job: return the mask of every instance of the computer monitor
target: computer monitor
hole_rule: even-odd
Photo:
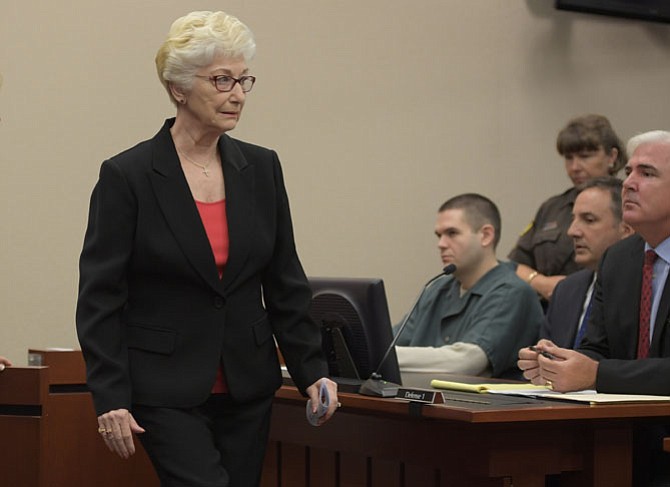
[[[393,335],[383,280],[378,278],[338,278],[310,277],[309,282],[313,293],[310,315],[321,328],[323,349],[328,361],[329,374],[342,385],[345,381],[338,381],[338,378],[350,379],[350,385],[359,384],[369,378],[373,372],[379,373],[385,381],[401,384],[401,378],[395,350],[391,350],[384,363],[380,363],[393,339]]]

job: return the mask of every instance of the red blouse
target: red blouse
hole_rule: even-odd
[[[225,200],[226,199],[211,203],[196,201],[196,205],[200,215],[205,230],[208,237],[220,278],[222,278],[224,269],[228,259],[229,249],[229,240]],[[222,364],[220,364],[217,372],[217,376],[214,385],[212,389],[212,393],[224,393],[228,391]]]

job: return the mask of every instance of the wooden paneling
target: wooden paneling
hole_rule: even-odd
[[[27,368],[7,367],[0,375],[0,406],[22,405],[23,406],[36,406],[43,405],[46,401],[48,390],[48,369],[44,367],[36,368]]]
[[[457,401],[452,404],[418,406],[402,401],[341,394],[342,407],[331,421],[317,428],[308,425],[304,415],[304,399],[293,387],[285,386],[277,394],[262,480],[262,487],[437,487],[466,485],[470,487],[544,487],[545,475],[560,475],[561,485],[567,487],[590,486],[629,487],[632,476],[631,454],[633,430],[637,421],[667,421],[670,411],[669,404],[626,404],[591,406],[581,404],[532,402],[513,405],[472,406]],[[141,444],[137,443],[137,454],[125,461],[107,450],[96,430],[97,424],[90,394],[83,392],[83,361],[76,353],[31,351],[46,354],[43,361],[48,367],[9,368],[0,375],[0,431],[8,446],[0,456],[0,485],[31,487],[94,485],[98,487],[157,487],[159,483]],[[71,392],[62,392],[67,385],[79,386]],[[666,449],[670,449],[670,440],[665,440]]]
[[[308,477],[310,485],[322,487],[338,487],[337,480],[338,463],[339,459],[337,453],[331,450],[316,448],[309,448],[309,473]]]
[[[43,419],[39,417],[17,417],[0,415],[0,435],[3,447],[0,456],[0,486],[39,487],[43,485],[40,481],[40,469],[35,467],[40,463],[41,449],[40,433]]]
[[[343,405],[331,421],[318,428],[309,426],[304,417],[304,400],[292,387],[283,387],[278,393],[273,412],[271,440],[281,454],[271,458],[275,468],[282,472],[282,486],[387,487],[423,486],[522,487],[544,487],[546,475],[559,475],[562,486],[586,486],[629,487],[632,477],[632,432],[638,421],[667,421],[670,405],[661,403],[588,406],[584,404],[528,401],[517,404],[468,405],[464,403],[416,407],[402,401],[367,397],[342,393],[339,398]],[[300,475],[299,468],[305,468],[305,475]],[[280,485],[269,482],[263,486]]]
[[[36,361],[37,365],[49,367],[49,385],[74,384],[85,384],[86,380],[85,365],[82,353],[78,350],[56,351],[28,349],[29,362]]]
[[[10,367],[0,374],[0,432],[5,447],[0,455],[0,486],[33,487],[66,487],[85,486],[108,487],[158,487],[159,482],[142,446],[136,441],[137,453],[125,461],[108,450],[97,431],[97,422],[90,394],[85,392],[84,365],[80,352],[31,351],[29,352],[44,354],[40,362],[49,366],[27,367]],[[62,386],[73,386],[74,392],[59,392]]]

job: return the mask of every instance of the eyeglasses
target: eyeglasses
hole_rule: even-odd
[[[251,90],[256,80],[256,76],[242,76],[238,79],[228,75],[207,76],[199,75],[195,75],[195,77],[209,80],[219,92],[228,92],[232,91],[236,83],[239,83],[243,92],[247,93]]]

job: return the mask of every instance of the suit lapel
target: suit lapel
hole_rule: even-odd
[[[226,207],[230,247],[228,262],[223,274],[223,286],[227,289],[232,285],[244,267],[249,255],[249,249],[253,241],[252,229],[255,218],[254,192],[255,188],[254,166],[250,165],[234,140],[224,134],[219,141],[219,149],[222,157],[226,191]]]
[[[174,236],[188,260],[199,274],[217,291],[222,292],[222,285],[217,273],[216,266],[210,244],[193,198],[181,168],[173,142],[169,132],[170,122],[169,120],[153,140],[153,172],[150,177],[152,186],[164,217]]]
[[[642,270],[644,258],[644,241],[638,234],[631,238],[635,239],[631,245],[628,263],[633,269],[632,278],[627,285],[621,289],[626,293],[630,293],[630,301],[633,305],[627,310],[631,313],[627,318],[623,317],[619,322],[624,329],[619,331],[619,336],[626,340],[625,344],[622,344],[627,351],[629,357],[634,358],[637,356],[637,347],[639,336],[639,325],[640,303],[642,280]],[[621,295],[619,299],[625,299],[625,295]],[[628,326],[632,322],[635,326]],[[622,266],[626,264],[622,263]]]
[[[560,327],[560,329],[565,330],[565,343],[569,343],[568,348],[572,348],[579,328],[581,324],[580,320],[584,307],[587,292],[593,278],[593,272],[584,270],[579,272],[575,279],[574,286],[568,286],[569,292],[568,298],[565,302],[566,306],[566,322],[569,326]],[[585,322],[584,326],[588,326]]]
[[[650,356],[655,357],[661,357],[661,340],[664,334],[668,332],[668,322],[670,319],[670,275],[666,280],[666,281],[657,312],[652,339],[650,347]]]
[[[630,238],[636,238],[635,245],[631,245],[630,264],[635,270],[634,277],[631,281],[629,290],[632,295],[633,301],[632,314],[629,319],[633,321],[638,326],[633,327],[632,335],[622,334],[622,336],[629,336],[629,352],[631,357],[636,357],[639,329],[640,298],[642,283],[642,269],[644,261],[644,241],[640,236]],[[662,338],[667,331],[670,314],[670,279],[668,279],[665,284],[657,312],[652,339],[649,352],[649,357],[660,357]],[[627,320],[622,320],[621,323],[625,324]]]

